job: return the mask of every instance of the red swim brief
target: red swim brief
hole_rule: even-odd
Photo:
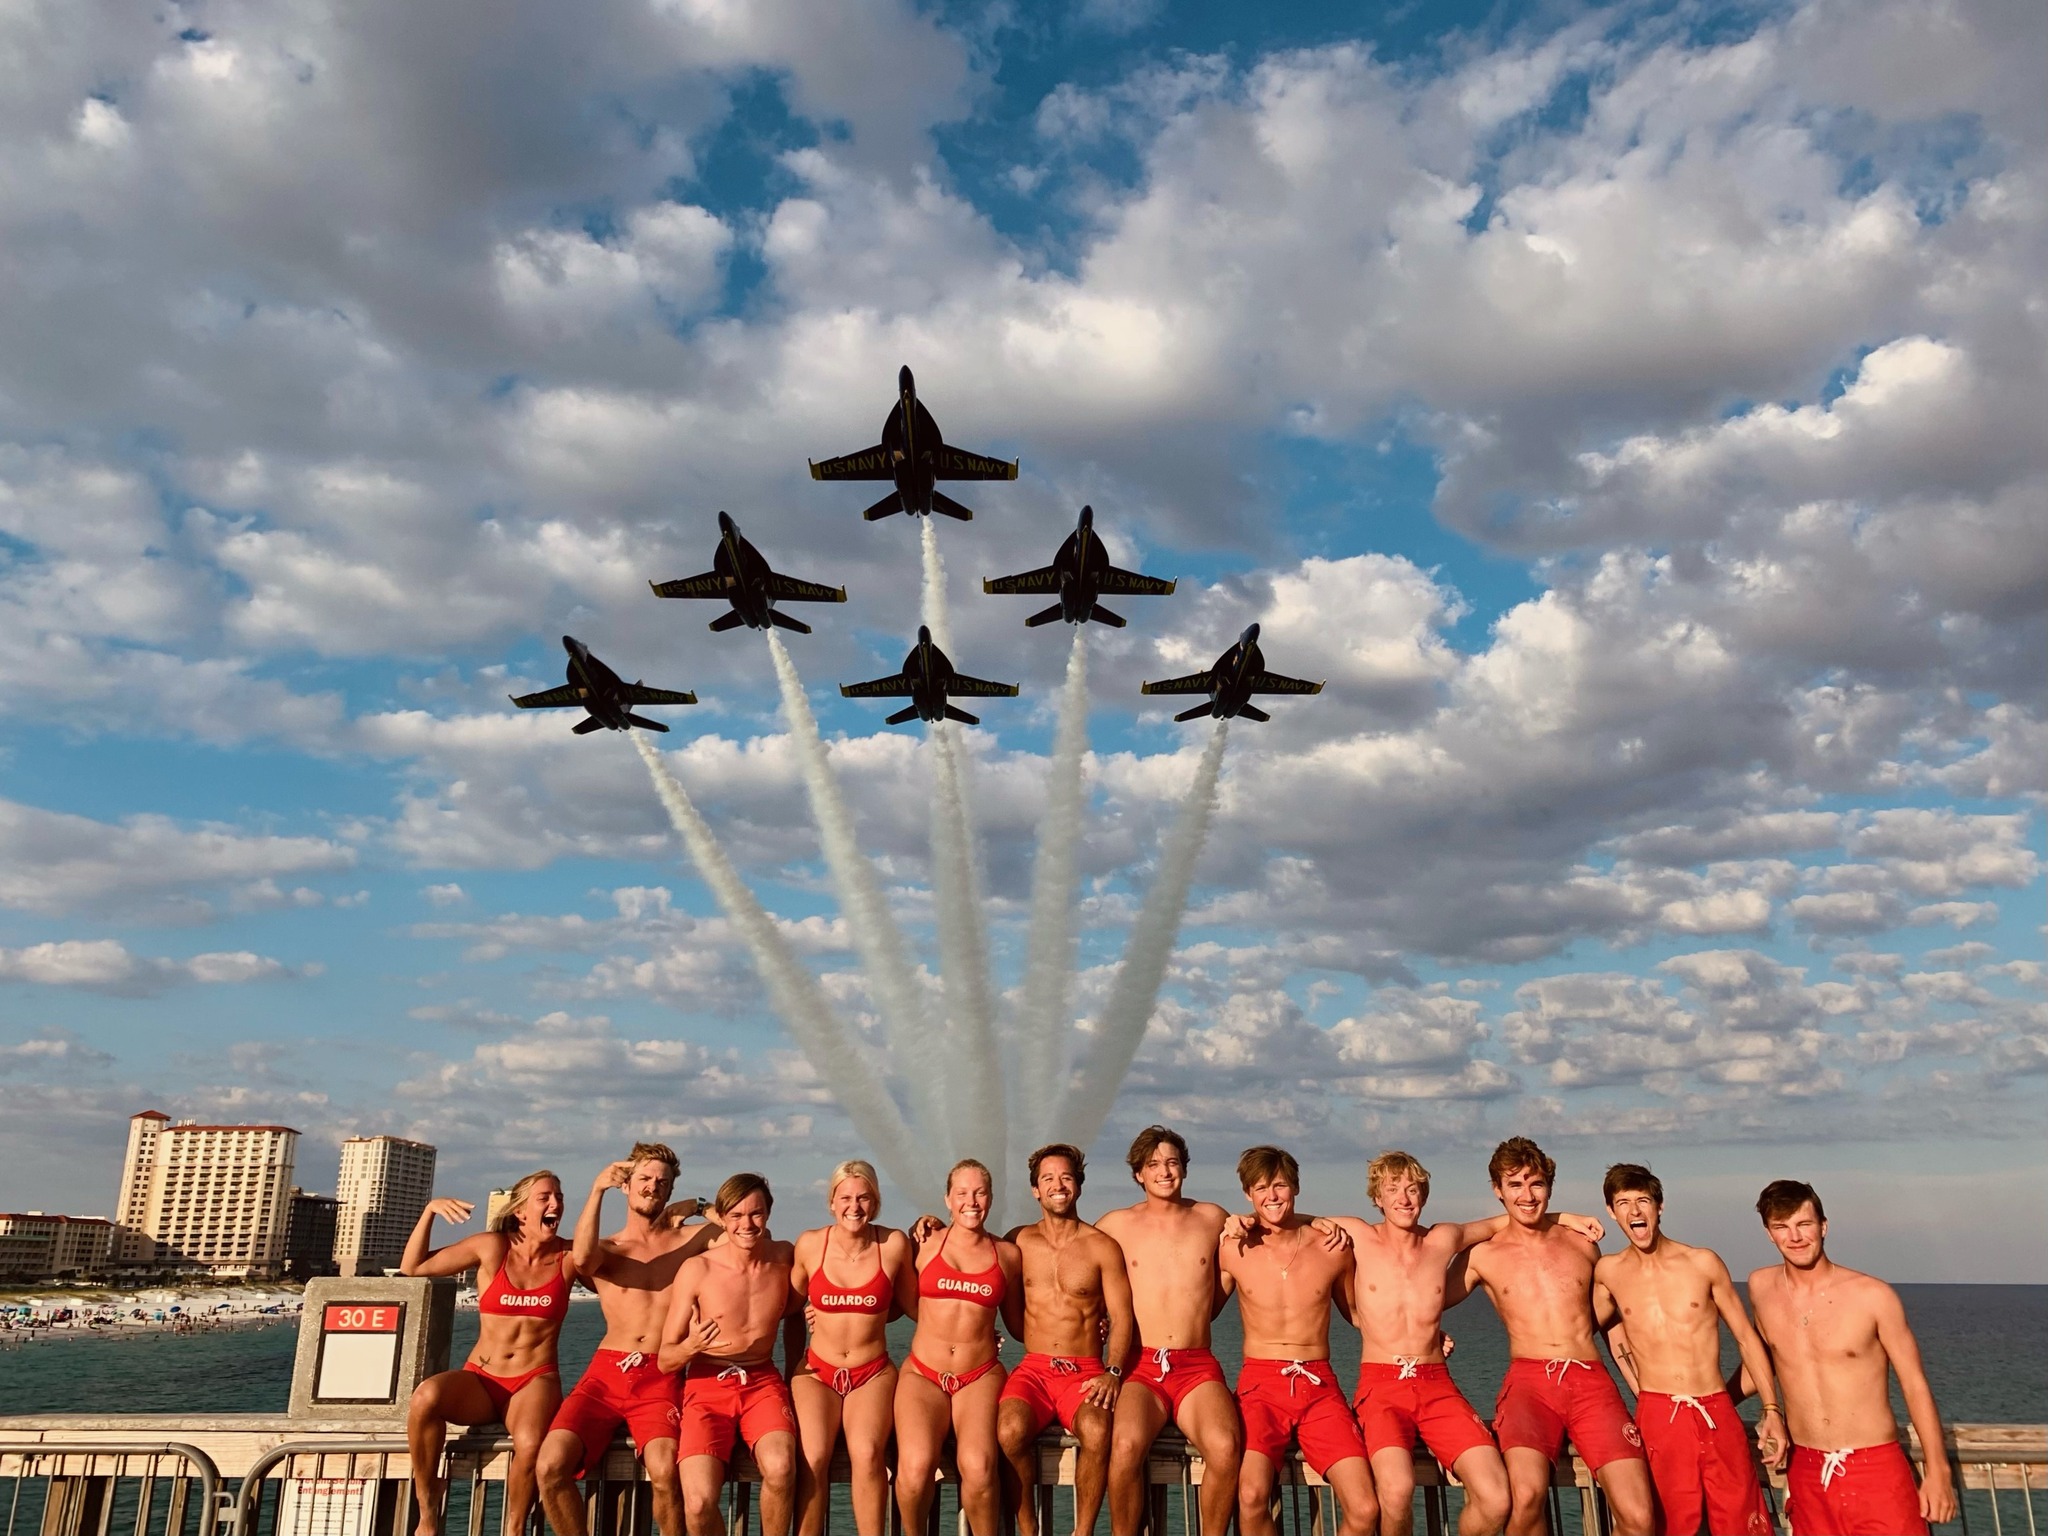
[[[1347,1406],[1329,1359],[1301,1361],[1245,1358],[1235,1387],[1245,1427],[1245,1449],[1278,1464],[1292,1439],[1298,1443],[1303,1458],[1319,1477],[1338,1462],[1367,1455],[1358,1424]]]
[[[999,1400],[1023,1402],[1032,1415],[1032,1433],[1034,1437],[1055,1419],[1069,1432],[1074,1429],[1086,1385],[1104,1373],[1101,1360],[1083,1357],[1064,1357],[1029,1351],[1009,1374]]]
[[[602,1463],[617,1427],[624,1422],[637,1452],[643,1456],[651,1441],[676,1438],[679,1422],[678,1383],[674,1373],[661,1371],[655,1357],[641,1352],[598,1349],[574,1390],[560,1405],[549,1430],[576,1433],[584,1448],[584,1459],[577,1476],[592,1475]]]
[[[499,1376],[472,1362],[465,1362],[463,1369],[479,1377],[492,1403],[499,1423],[504,1422],[504,1414],[514,1396],[529,1383],[541,1376],[558,1374],[558,1366],[552,1363],[536,1367],[517,1376]]]
[[[1153,1348],[1139,1350],[1128,1380],[1144,1386],[1162,1398],[1176,1420],[1184,1399],[1198,1387],[1210,1382],[1228,1383],[1223,1369],[1212,1351],[1206,1348],[1173,1349]]]
[[[1554,1462],[1562,1452],[1567,1436],[1580,1456],[1594,1471],[1618,1460],[1643,1459],[1641,1435],[1629,1415],[1613,1379],[1599,1361],[1518,1357],[1511,1361],[1497,1399],[1493,1428],[1502,1452],[1516,1448],[1534,1449]]]
[[[1639,1392],[1636,1417],[1647,1455],[1661,1517],[1660,1528],[1670,1536],[1693,1536],[1703,1528],[1715,1536],[1773,1536],[1770,1512],[1757,1477],[1750,1440],[1726,1391],[1697,1396]]]
[[[811,1374],[842,1397],[848,1396],[882,1375],[892,1364],[891,1358],[886,1352],[858,1365],[850,1367],[835,1366],[811,1349],[806,1350],[806,1363]]]
[[[1475,1448],[1494,1446],[1487,1425],[1457,1387],[1444,1363],[1404,1360],[1391,1363],[1363,1362],[1353,1406],[1370,1456],[1386,1449],[1412,1450],[1419,1436],[1431,1455],[1445,1468],[1452,1468],[1459,1459]]]
[[[1786,1474],[1792,1536],[1926,1536],[1928,1527],[1920,1512],[1919,1496],[1910,1461],[1898,1442],[1849,1450],[1824,1451],[1794,1446]]]
[[[912,1353],[907,1356],[906,1365],[909,1370],[937,1386],[949,1397],[978,1381],[1000,1365],[1000,1356],[996,1355],[961,1374],[936,1370]]]
[[[705,1456],[728,1462],[736,1436],[752,1450],[764,1436],[779,1432],[796,1433],[797,1425],[788,1385],[770,1360],[743,1365],[699,1358],[686,1369],[681,1392],[678,1457]]]

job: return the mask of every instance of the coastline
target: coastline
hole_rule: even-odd
[[[66,1338],[209,1333],[286,1324],[296,1327],[304,1304],[299,1287],[281,1284],[228,1286],[154,1287],[132,1292],[112,1292],[102,1288],[0,1292],[0,1349],[13,1349],[26,1344]]]

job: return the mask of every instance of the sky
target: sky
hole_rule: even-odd
[[[1085,501],[1118,559],[1181,583],[1094,634],[1077,1031],[1086,1039],[1208,733],[1138,695],[1140,680],[1197,669],[1257,619],[1272,668],[1329,682],[1231,734],[1216,818],[1161,1002],[1101,1141],[1092,1200],[1120,1202],[1122,1145],[1154,1118],[1187,1132],[1200,1191],[1222,1197],[1242,1146],[1277,1140],[1303,1159],[1309,1208],[1361,1210],[1363,1160],[1397,1143],[1429,1160],[1447,1213],[1487,1209],[1483,1161],[1498,1137],[1532,1133],[1560,1159],[1563,1202],[1591,1209],[1608,1160],[1650,1161],[1670,1190],[1672,1230],[1765,1260],[1750,1202],[1768,1178],[1810,1176],[1828,1197],[1838,1254],[1905,1280],[2022,1280],[2048,1266],[2043,796],[2048,774],[2048,96],[2048,12],[2027,0],[1533,6],[690,0],[162,4],[27,0],[0,18],[0,1207],[107,1213],[134,1111],[299,1127],[299,1183],[330,1190],[340,1136],[389,1130],[438,1145],[444,1189],[472,1196],[545,1163],[578,1187],[636,1137],[672,1141],[698,1188],[743,1165],[769,1170],[808,1223],[826,1167],[861,1144],[770,1008],[746,951],[685,858],[628,743],[505,702],[560,681],[565,631],[632,677],[701,694],[660,743],[669,764],[849,1021],[880,1039],[806,806],[761,638],[646,588],[708,568],[721,508],[783,569],[849,589],[792,647],[868,848],[926,964],[933,964],[926,741],[833,686],[894,669],[915,626],[918,528],[804,466],[873,443],[905,362],[951,442],[1022,461],[1018,483],[958,488],[977,518],[940,527],[960,667],[1023,684],[968,736],[998,980],[1013,1000],[1066,635],[975,580],[1044,564]]]

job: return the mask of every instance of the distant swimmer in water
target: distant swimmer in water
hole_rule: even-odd
[[[1768,1353],[1750,1322],[1726,1265],[1714,1251],[1677,1242],[1661,1231],[1662,1183],[1646,1166],[1618,1163],[1605,1174],[1603,1195],[1629,1247],[1596,1262],[1593,1303],[1600,1323],[1613,1326],[1608,1337],[1623,1375],[1637,1395],[1636,1418],[1648,1460],[1664,1536],[1773,1536],[1771,1514],[1756,1475],[1749,1436],[1723,1383],[1720,1361],[1723,1324],[1739,1349],[1743,1369],[1765,1400],[1756,1449],[1773,1471],[1783,1468],[1787,1447],[1785,1424]]]
[[[706,1246],[722,1229],[715,1223],[685,1224],[702,1213],[698,1199],[669,1204],[680,1166],[673,1150],[660,1143],[640,1143],[622,1160],[608,1165],[594,1181],[575,1229],[571,1248],[578,1278],[598,1294],[606,1324],[605,1334],[582,1378],[554,1415],[537,1462],[540,1496],[557,1536],[586,1536],[585,1499],[576,1482],[599,1468],[619,1424],[626,1426],[650,1483],[655,1526],[666,1536],[682,1536],[682,1498],[677,1464],[678,1382],[657,1360],[668,1301],[667,1290],[684,1261]],[[624,1225],[609,1238],[600,1238],[602,1203],[609,1190],[623,1189],[627,1207]]]
[[[896,1493],[904,1531],[924,1532],[941,1451],[949,1430],[955,1438],[960,1503],[974,1536],[1001,1536],[997,1404],[1006,1379],[999,1352],[997,1318],[1021,1338],[1023,1323],[1022,1263],[1015,1244],[990,1237],[984,1230],[992,1199],[992,1178],[986,1165],[968,1158],[949,1171],[945,1194],[952,1223],[919,1235],[914,1313],[917,1323],[904,1370],[900,1372],[894,1408],[898,1454]]]
[[[673,1285],[659,1352],[660,1368],[683,1373],[677,1446],[688,1536],[724,1536],[719,1500],[735,1440],[746,1443],[761,1477],[760,1524],[763,1536],[787,1536],[794,1499],[797,1425],[787,1381],[772,1359],[777,1332],[783,1332],[785,1360],[793,1366],[802,1334],[790,1295],[792,1245],[772,1239],[767,1228],[773,1197],[766,1179],[756,1173],[736,1173],[717,1190],[713,1211],[725,1230],[725,1241],[683,1262]]]
[[[1763,1189],[1756,1207],[1783,1262],[1749,1276],[1749,1299],[1781,1385],[1792,1445],[1787,1482],[1793,1536],[1920,1533],[1956,1518],[1957,1504],[1939,1413],[1899,1297],[1890,1286],[1872,1276],[1837,1265],[1825,1255],[1826,1219],[1818,1192],[1803,1182],[1781,1179]],[[1894,1372],[1920,1445],[1931,1448],[1917,1489],[1890,1405],[1888,1375]],[[1768,1383],[1750,1381],[1748,1388],[1768,1390]]]
[[[400,1269],[406,1276],[441,1277],[477,1270],[479,1336],[462,1369],[429,1376],[413,1392],[408,1415],[408,1452],[416,1485],[418,1536],[439,1536],[444,1491],[438,1472],[448,1424],[503,1423],[515,1446],[506,1480],[502,1529],[513,1536],[523,1531],[534,1500],[536,1460],[547,1428],[562,1399],[557,1363],[557,1339],[567,1311],[575,1269],[570,1244],[556,1235],[565,1205],[561,1182],[545,1169],[517,1180],[495,1228],[434,1250],[429,1243],[435,1218],[458,1224],[470,1219],[474,1205],[451,1197],[430,1201],[407,1241]]]
[[[912,1246],[904,1233],[874,1224],[882,1203],[876,1170],[865,1160],[849,1160],[833,1169],[826,1196],[833,1223],[801,1234],[795,1241],[791,1288],[808,1319],[810,1344],[790,1379],[803,1456],[798,1469],[798,1528],[802,1536],[819,1536],[825,1526],[833,1453],[843,1434],[851,1470],[851,1498],[856,1536],[880,1536],[887,1530],[889,1491],[887,1457],[898,1372],[889,1354],[885,1328],[917,1286]]]

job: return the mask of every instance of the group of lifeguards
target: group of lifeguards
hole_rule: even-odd
[[[1146,1456],[1163,1426],[1174,1422],[1202,1458],[1201,1530],[1275,1536],[1274,1495],[1290,1447],[1335,1489],[1343,1536],[1407,1536],[1419,1442],[1461,1487],[1460,1536],[1543,1532],[1553,1465],[1569,1440],[1603,1487],[1616,1536],[1760,1536],[1773,1528],[1755,1464],[1785,1470],[1794,1536],[1900,1536],[1955,1517],[1948,1463],[1932,1455],[1917,1486],[1887,1395],[1894,1373],[1922,1445],[1943,1445],[1939,1417],[1897,1295],[1882,1282],[1828,1260],[1821,1197],[1795,1180],[1768,1185],[1756,1206],[1782,1262],[1750,1275],[1754,1327],[1722,1259],[1662,1232],[1663,1187],[1645,1166],[1615,1165],[1602,1193],[1627,1246],[1603,1257],[1601,1221],[1548,1210],[1556,1164],[1526,1137],[1502,1142],[1488,1166],[1503,1213],[1479,1222],[1423,1224],[1430,1175],[1412,1155],[1388,1151],[1369,1165],[1367,1193],[1382,1221],[1297,1211],[1299,1166],[1279,1147],[1252,1147],[1237,1164],[1250,1209],[1239,1215],[1183,1195],[1189,1150],[1177,1132],[1153,1125],[1132,1143],[1127,1162],[1143,1197],[1090,1223],[1077,1215],[1085,1159],[1064,1143],[1033,1152],[1027,1170],[1042,1217],[1000,1239],[986,1230],[994,1181],[984,1164],[964,1159],[947,1175],[947,1215],[885,1229],[875,1169],[858,1160],[834,1168],[826,1190],[831,1222],[785,1243],[769,1235],[773,1193],[759,1173],[733,1174],[711,1202],[671,1202],[678,1160],[666,1145],[641,1144],[597,1176],[569,1241],[558,1236],[565,1193],[551,1172],[521,1178],[494,1230],[432,1248],[433,1221],[468,1221],[468,1202],[433,1200],[407,1243],[405,1274],[478,1273],[480,1336],[465,1365],[420,1384],[408,1420],[420,1536],[439,1536],[446,1425],[503,1422],[515,1447],[506,1489],[505,1531],[521,1532],[537,1491],[557,1536],[587,1536],[580,1479],[597,1469],[622,1424],[645,1467],[662,1536],[720,1536],[719,1497],[735,1443],[745,1443],[759,1472],[763,1536],[821,1536],[834,1453],[844,1445],[859,1536],[882,1536],[892,1491],[906,1531],[924,1531],[947,1439],[973,1536],[1037,1536],[1038,1436],[1055,1420],[1076,1438],[1075,1533],[1089,1536],[1107,1499],[1112,1536],[1136,1536],[1147,1520]],[[1489,1425],[1451,1380],[1441,1314],[1482,1287],[1505,1322],[1512,1359]],[[580,1383],[563,1397],[555,1345],[576,1282],[597,1292],[607,1331]],[[1332,1305],[1360,1329],[1363,1365],[1348,1401],[1329,1361]],[[1211,1322],[1237,1296],[1245,1357],[1233,1389],[1211,1348]],[[907,1314],[916,1326],[901,1368],[888,1352],[887,1324]],[[1598,1350],[1601,1334],[1637,1401],[1632,1417]],[[625,1224],[600,1236],[609,1190],[626,1192]],[[1735,1405],[1751,1392],[1762,1398],[1754,1445]],[[1725,1383],[1720,1362],[1724,1326],[1742,1359]],[[998,1324],[1026,1351],[1005,1369]]]

